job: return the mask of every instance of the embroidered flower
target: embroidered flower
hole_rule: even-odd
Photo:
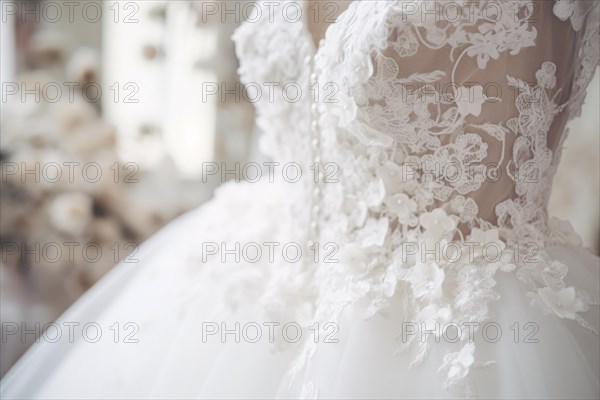
[[[439,45],[443,44],[443,43],[446,38],[446,32],[445,30],[440,28],[433,24],[426,26],[426,32],[425,36],[427,40],[431,43],[435,45]]]
[[[455,214],[460,216],[460,221],[464,223],[471,221],[477,216],[478,210],[478,206],[472,198],[467,198],[467,200],[464,196],[458,195],[451,200],[450,205],[451,209]]]
[[[467,42],[467,34],[465,31],[461,30],[455,30],[448,39],[448,44],[449,44],[453,47],[457,47],[461,46]]]
[[[426,297],[429,298],[439,298],[442,294],[442,287],[445,277],[445,273],[436,263],[432,262],[424,263],[418,262],[415,266],[411,268],[407,280],[411,285],[415,297],[420,298]]]
[[[457,95],[455,99],[455,102],[458,108],[458,112],[465,117],[469,115],[479,116],[481,113],[483,103],[487,100],[483,92],[483,87],[480,85],[475,85],[470,87],[460,86],[457,90]]]
[[[443,209],[437,208],[430,212],[426,212],[419,217],[419,224],[425,229],[425,233],[429,238],[434,240],[439,238],[443,235],[451,232],[456,228],[457,222],[453,217],[447,215]]]
[[[498,44],[493,39],[493,32],[489,32],[484,35],[480,34],[475,34],[471,35],[472,46],[467,49],[467,54],[472,57],[476,56],[479,69],[485,69],[490,58],[495,59],[499,58]]]
[[[537,36],[537,31],[534,27],[529,30],[527,24],[523,24],[509,31],[508,31],[506,39],[507,46],[510,50],[509,54],[514,55],[518,54],[522,48],[530,47],[535,45],[535,40]]]
[[[556,64],[549,62],[543,63],[541,68],[537,71],[535,75],[539,86],[546,89],[553,89],[556,85],[556,79],[555,75],[556,71]]]
[[[407,35],[401,35],[398,39],[394,45],[396,48],[400,57],[407,57],[411,56],[415,54],[418,48],[418,42],[412,41]]]
[[[585,18],[585,11],[583,2],[572,0],[557,0],[553,7],[553,11],[556,16],[563,21],[570,19],[574,30],[578,31],[583,25]]]

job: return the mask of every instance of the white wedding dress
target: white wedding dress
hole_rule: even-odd
[[[599,259],[581,247],[568,223],[548,218],[547,203],[569,120],[579,114],[587,86],[599,63],[599,3],[595,1],[479,1],[446,2],[354,1],[327,30],[325,38],[316,46],[306,23],[308,2],[274,6],[258,5],[263,14],[243,24],[234,34],[242,78],[248,87],[266,82],[297,85],[305,92],[297,102],[264,96],[256,103],[262,151],[274,161],[302,166],[304,172],[296,183],[276,172],[274,180],[224,184],[212,201],[172,223],[140,247],[136,263],[121,263],[56,321],[63,328],[61,340],[42,340],[28,351],[1,381],[1,398],[429,398],[599,398]],[[265,251],[257,262],[254,250],[236,260],[234,255],[208,253],[206,242],[228,247],[277,242],[272,260]],[[303,251],[300,262],[282,254],[282,246],[295,242]],[[102,330],[102,337],[95,342],[95,328],[79,334],[87,322]],[[68,325],[78,323],[73,339],[68,341]],[[309,166],[320,165],[316,180]]]

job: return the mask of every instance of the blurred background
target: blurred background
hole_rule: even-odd
[[[120,260],[134,261],[137,246],[172,219],[209,199],[221,178],[205,179],[202,168],[209,162],[242,163],[255,155],[254,111],[251,105],[235,94],[240,92],[234,48],[230,37],[240,20],[203,14],[203,1],[1,1],[0,74],[2,85],[0,125],[0,160],[2,175],[0,201],[0,323],[11,322],[33,324],[51,322]],[[600,82],[597,75],[590,87],[582,117],[572,122],[551,199],[551,214],[570,221],[590,249],[598,255],[600,238],[599,222]],[[0,375],[4,374],[33,341],[3,334],[0,346]],[[205,96],[207,85],[217,83],[232,93],[224,102],[217,96]]]

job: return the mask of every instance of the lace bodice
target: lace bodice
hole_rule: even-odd
[[[279,93],[270,99],[265,94],[258,103],[258,126],[263,129],[262,151],[280,161],[296,161],[306,165],[311,164],[309,125],[304,122],[310,109],[297,103],[318,100],[326,147],[324,153],[340,153],[340,141],[354,146],[351,152],[366,157],[365,148],[388,149],[377,154],[383,166],[387,161],[408,168],[419,183],[416,189],[417,203],[432,207],[466,195],[476,212],[464,214],[463,223],[482,223],[471,218],[477,216],[488,222],[507,224],[516,213],[527,220],[544,219],[551,180],[558,161],[566,121],[579,113],[585,90],[598,62],[597,21],[592,1],[558,1],[554,4],[532,1],[422,2],[366,1],[353,3],[328,30],[320,48],[315,50],[306,26],[306,16],[313,15],[308,2],[290,2],[279,7],[259,7],[263,17],[239,30],[236,37],[242,64],[240,72],[245,82],[265,86],[265,82],[277,82],[282,87],[303,89],[303,95],[291,101]],[[319,72],[318,85],[310,87],[307,59],[314,55]],[[337,129],[334,140],[327,141],[329,127],[343,128],[344,136]],[[346,175],[356,173],[357,164]],[[335,161],[331,155],[323,161]],[[425,189],[423,179],[430,181]]]
[[[312,2],[287,1],[277,6],[263,4],[234,35],[241,64],[240,73],[247,87],[276,82],[283,88],[300,88],[303,94],[291,101],[275,92],[275,97],[264,96],[256,103],[258,128],[262,129],[261,150],[278,162],[294,161],[308,168],[315,160],[335,165],[336,183],[320,185],[316,217],[319,227],[317,240],[339,243],[341,263],[317,267],[306,273],[304,283],[285,289],[299,292],[287,306],[307,314],[307,319],[334,320],[344,306],[368,298],[370,315],[387,308],[391,299],[400,296],[415,321],[482,321],[488,318],[488,302],[499,299],[493,289],[496,271],[513,271],[524,282],[534,305],[592,329],[579,314],[598,301],[568,285],[564,280],[568,267],[550,259],[543,249],[552,243],[579,241],[566,222],[548,219],[547,204],[568,120],[579,115],[587,87],[599,62],[599,3],[592,1],[507,1],[481,0],[477,1],[355,1],[331,24],[317,49],[306,26],[306,18],[313,15]],[[441,370],[446,373],[445,386],[466,385],[470,364],[455,368],[475,348],[463,338],[456,351],[445,356]],[[471,242],[471,257],[442,257],[421,250],[454,244],[453,249],[462,249]],[[301,210],[315,185],[308,181],[298,187],[296,210]],[[301,211],[294,224],[300,232],[311,218],[308,211]],[[501,255],[491,263],[481,250],[487,246],[499,249]],[[416,364],[427,355],[428,343],[407,343],[418,348]],[[298,370],[315,348],[308,343],[297,365]],[[417,244],[417,252],[407,250],[407,243]]]

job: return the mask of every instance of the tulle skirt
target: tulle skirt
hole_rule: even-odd
[[[276,214],[280,194],[258,186],[242,189],[242,185],[226,185],[219,198],[179,218],[141,246],[138,253],[116,267],[63,314],[56,324],[61,329],[49,328],[48,335],[30,349],[0,382],[2,398],[78,398],[428,398],[449,398],[457,395],[443,389],[439,370],[441,360],[451,345],[450,340],[432,341],[430,353],[422,364],[408,368],[415,355],[410,351],[397,353],[402,341],[398,330],[406,319],[401,307],[392,303],[386,314],[365,319],[365,305],[358,302],[346,308],[330,336],[317,335],[315,330],[298,330],[294,318],[266,321],[258,304],[245,299],[257,298],[251,282],[266,279],[252,269],[245,269],[243,262],[225,266],[218,257],[204,262],[197,257],[200,243],[260,242],[269,240],[281,225],[281,216]],[[599,398],[600,349],[598,337],[573,321],[545,315],[533,307],[514,274],[501,274],[495,289],[502,297],[491,304],[492,323],[475,335],[476,361],[470,373],[473,386],[459,395],[481,398]],[[599,259],[583,249],[561,245],[546,251],[569,267],[568,283],[599,296]],[[297,356],[300,343],[307,337],[317,343],[316,351],[293,380],[288,373]],[[599,327],[598,307],[593,307],[585,316],[592,326]],[[222,299],[239,299],[235,308]],[[248,190],[254,198],[248,201]]]

